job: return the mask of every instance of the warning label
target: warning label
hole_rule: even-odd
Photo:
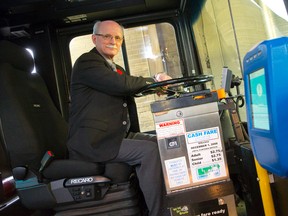
[[[185,131],[183,119],[176,119],[178,120],[173,120],[164,122],[156,123],[156,128],[157,138],[160,139],[169,137],[180,136],[178,135],[183,135]]]

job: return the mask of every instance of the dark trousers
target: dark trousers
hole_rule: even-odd
[[[164,183],[161,164],[160,157],[158,149],[157,140],[156,136],[154,135],[139,133],[129,133],[128,137],[123,140],[118,154],[116,158],[111,161],[114,162],[123,162],[135,167],[141,189],[143,193],[149,212],[149,216],[160,216],[165,215],[163,206],[164,194]]]

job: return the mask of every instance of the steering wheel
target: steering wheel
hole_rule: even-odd
[[[135,97],[139,97],[160,92],[163,94],[175,93],[179,91],[177,90],[173,90],[173,88],[182,87],[186,87],[198,85],[203,84],[213,79],[213,75],[196,75],[198,76],[193,76],[178,78],[157,82],[150,84],[147,85],[141,88],[137,91],[134,94]],[[169,86],[166,88],[161,88],[165,86]]]

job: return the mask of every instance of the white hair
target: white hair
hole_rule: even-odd
[[[101,22],[102,21],[97,21],[94,23],[93,30],[93,34],[97,34],[98,32],[99,26]]]
[[[95,21],[93,28],[93,34],[96,34],[100,32],[98,32],[101,22],[103,21]],[[122,35],[124,35],[124,30],[123,26],[118,23],[118,24],[121,28],[122,32]],[[113,22],[115,22],[114,20]]]

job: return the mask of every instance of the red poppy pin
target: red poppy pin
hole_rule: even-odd
[[[116,71],[118,74],[122,75],[123,73],[123,71],[121,69],[117,68]]]

